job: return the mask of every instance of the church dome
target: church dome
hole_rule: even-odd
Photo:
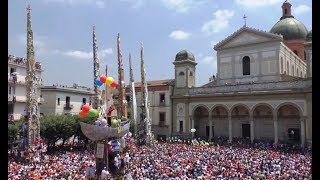
[[[190,52],[186,50],[183,50],[181,51],[176,54],[175,61],[179,61],[188,60],[195,61],[195,59],[194,55]]]
[[[299,21],[292,16],[291,13],[291,5],[289,2],[285,1],[282,6],[283,14],[279,21],[272,27],[270,31],[271,33],[280,34],[282,35],[284,40],[307,39],[306,38],[308,31],[304,24]]]
[[[312,30],[310,30],[307,35],[306,38],[306,40],[312,40]]]

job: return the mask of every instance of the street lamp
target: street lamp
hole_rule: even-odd
[[[194,133],[197,131],[195,130],[197,129],[193,128],[190,130],[192,134],[192,140],[194,137]]]

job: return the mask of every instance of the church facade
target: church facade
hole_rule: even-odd
[[[229,141],[236,137],[242,137],[252,139],[271,139],[276,143],[280,141],[290,141],[299,142],[303,147],[306,142],[312,143],[312,31],[308,31],[305,26],[291,15],[291,4],[287,1],[282,4],[283,13],[281,18],[269,32],[262,31],[244,26],[214,46],[217,53],[217,74],[213,81],[200,87],[196,87],[196,60],[191,52],[184,50],[177,54],[174,61],[175,79],[172,84],[172,135],[191,136],[209,139],[219,136],[229,137]],[[191,133],[191,128],[196,131]]]

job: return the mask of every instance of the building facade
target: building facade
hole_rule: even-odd
[[[26,103],[27,98],[26,95],[26,86],[27,86],[25,78],[26,78],[26,60],[25,58],[17,57],[13,55],[8,55],[8,120],[14,121],[15,120],[19,120],[24,113],[25,113]],[[41,68],[41,64],[40,62],[36,62],[35,67],[36,74],[37,80],[38,80],[42,83],[41,74],[43,70]],[[39,97],[37,102],[41,104],[43,102],[43,98],[41,96],[41,90],[39,87],[37,94]]]
[[[256,139],[269,139],[275,142],[284,141],[299,143],[304,146],[306,142],[312,143],[312,77],[311,73],[312,63],[312,31],[308,32],[305,26],[291,15],[291,4],[286,1],[282,6],[283,14],[279,21],[269,32],[262,31],[244,26],[214,46],[217,53],[217,75],[213,81],[200,87],[195,87],[196,61],[192,53],[184,50],[177,54],[173,63],[175,68],[175,77],[172,94],[172,135],[193,136],[209,139],[219,136],[229,137],[229,141],[237,137],[248,138],[252,141]],[[189,131],[195,129],[194,134]]]
[[[94,95],[94,91],[88,88],[84,87],[80,87],[75,85],[76,86],[71,87],[61,86],[45,86],[41,88],[42,96],[44,100],[44,101],[40,108],[40,114],[42,115],[57,114],[70,114],[74,115],[79,114],[80,110],[81,112],[82,105],[87,103],[91,105],[91,99]]]
[[[173,81],[173,79],[169,79],[167,80],[163,80],[147,81],[148,91],[149,107],[150,117],[152,120],[152,130],[155,135],[159,138],[164,138],[168,137],[171,133],[171,127],[172,122],[171,121],[172,117],[171,110],[172,105],[171,104],[171,99],[170,97],[172,93],[172,88],[171,84]],[[142,116],[142,111],[141,100],[141,85],[140,81],[135,83],[135,88],[137,104],[137,123],[140,123]],[[125,92],[127,92],[126,99],[128,103],[128,107],[132,107],[131,106],[129,91],[128,87]],[[129,108],[128,118],[132,117],[131,116]]]

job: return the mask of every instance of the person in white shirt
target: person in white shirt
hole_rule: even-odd
[[[124,159],[125,164],[127,169],[129,169],[129,165],[130,159],[129,153],[127,152]]]
[[[109,173],[106,169],[106,168],[105,166],[101,173],[101,180],[107,180],[108,178]]]

